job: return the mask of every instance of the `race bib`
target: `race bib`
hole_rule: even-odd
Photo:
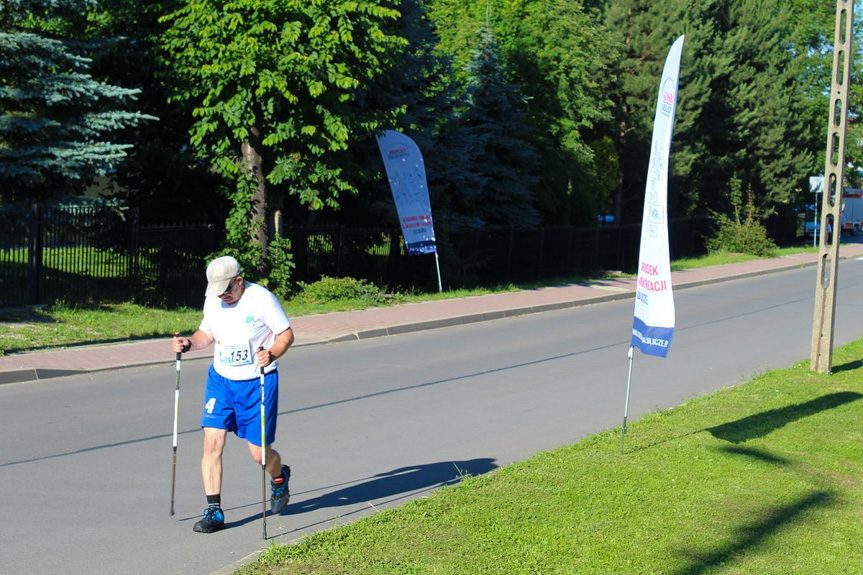
[[[228,344],[220,346],[219,355],[219,360],[221,364],[231,366],[241,366],[251,364],[253,359],[248,343],[243,344]]]

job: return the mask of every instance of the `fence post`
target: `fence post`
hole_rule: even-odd
[[[474,235],[473,242],[473,254],[472,261],[468,262],[468,266],[473,266],[473,270],[478,270],[480,266],[478,265],[479,257],[480,228],[475,228],[473,231]]]
[[[689,243],[687,257],[693,257],[695,254],[695,248],[694,250],[695,242],[695,218],[694,214],[691,214],[689,224],[690,224]],[[699,249],[699,255],[702,253]]]
[[[41,209],[39,205],[34,203],[31,207],[29,232],[28,253],[28,303],[32,305],[38,305],[41,301],[40,287],[42,272],[43,245],[41,219]]]
[[[543,263],[544,252],[545,242],[545,232],[546,228],[544,226],[540,228],[540,242],[539,249],[538,266],[536,274],[536,279],[542,279]]]
[[[616,270],[623,270],[623,253],[622,255],[623,248],[623,226],[619,224],[618,228],[617,247],[617,261]]]
[[[394,228],[389,231],[390,242],[387,267],[387,286],[391,291],[398,283],[398,278],[396,277],[397,259],[400,253],[400,229]]]
[[[514,243],[514,227],[510,224],[509,230],[507,262],[506,281],[512,281],[512,263]]]
[[[137,299],[137,288],[139,284],[138,247],[139,227],[140,223],[139,216],[139,209],[136,207],[131,210],[129,222],[129,236],[127,268],[127,282],[131,297]]]
[[[598,227],[593,229],[593,239],[594,249],[591,250],[592,254],[587,272],[592,272],[597,268],[601,267],[600,263],[602,259],[600,255],[600,228]]]
[[[339,278],[342,277],[341,271],[342,269],[344,246],[343,247],[344,239],[344,226],[339,226],[338,241],[336,257],[336,272],[335,277]]]

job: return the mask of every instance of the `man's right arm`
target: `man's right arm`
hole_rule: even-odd
[[[172,341],[172,348],[175,353],[183,353],[197,349],[203,349],[213,344],[214,338],[202,330],[197,330],[190,337],[179,336],[175,336]]]

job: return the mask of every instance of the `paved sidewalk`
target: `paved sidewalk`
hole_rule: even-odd
[[[296,337],[295,346],[343,342],[503,318],[634,297],[635,278],[620,278],[516,292],[402,305],[392,307],[291,318]],[[172,363],[174,359],[167,338],[115,344],[70,347],[57,350],[0,356],[0,384],[22,382],[125,367]],[[804,266],[815,266],[819,254],[805,253],[790,256],[703,268],[672,273],[672,282],[675,290],[769,273]],[[863,257],[863,244],[850,243],[841,245],[840,259]],[[213,355],[212,348],[184,354],[184,360],[208,359]]]

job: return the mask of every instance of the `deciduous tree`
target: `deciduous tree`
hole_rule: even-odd
[[[298,196],[302,203],[314,209],[338,205],[340,194],[354,191],[338,164],[339,153],[393,120],[398,110],[366,112],[355,104],[363,89],[389,66],[405,40],[388,33],[387,26],[399,13],[385,0],[192,0],[165,19],[171,23],[164,45],[184,81],[173,97],[193,102],[196,120],[190,143],[218,172],[238,185],[232,198],[234,207],[227,224],[230,244],[246,265],[267,276],[268,247],[267,210],[271,200],[267,186],[272,185],[279,192]]]

